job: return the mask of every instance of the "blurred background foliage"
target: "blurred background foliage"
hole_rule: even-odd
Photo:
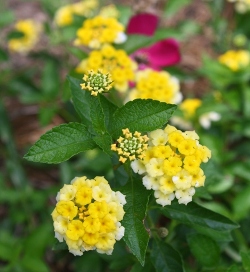
[[[72,40],[82,19],[76,17],[73,25],[57,29],[52,21],[58,8],[71,2],[42,0],[32,1],[3,0],[0,4],[0,144],[0,219],[0,270],[4,272],[93,271],[155,271],[149,258],[146,262],[147,269],[143,269],[132,254],[127,251],[124,242],[117,243],[113,255],[108,256],[86,251],[82,257],[75,257],[67,252],[66,248],[56,243],[50,214],[55,204],[55,196],[64,183],[68,183],[73,177],[86,175],[90,178],[100,174],[112,181],[113,172],[107,155],[97,150],[87,152],[79,155],[59,165],[47,165],[28,162],[22,159],[27,150],[45,131],[64,122],[79,121],[70,101],[70,92],[66,76],[68,74],[81,78],[74,70],[79,61],[86,57],[88,53],[72,46]],[[240,227],[230,234],[211,232],[197,228],[196,230],[174,220],[161,219],[158,224],[169,229],[167,239],[182,255],[186,265],[186,271],[250,271],[249,234],[250,214],[250,144],[250,68],[235,73],[226,68],[216,60],[219,55],[230,49],[241,49],[250,50],[250,29],[249,12],[242,14],[236,12],[233,3],[221,0],[208,1],[194,0],[170,0],[162,1],[113,1],[121,13],[120,21],[127,23],[129,17],[138,11],[153,12],[161,17],[158,39],[165,37],[175,37],[180,43],[182,59],[178,65],[164,69],[180,79],[182,92],[185,98],[200,98],[203,106],[198,108],[195,116],[190,121],[200,137],[202,143],[212,150],[212,160],[203,168],[207,177],[205,187],[198,190],[194,198],[196,202],[239,223]],[[13,30],[13,26],[16,21],[28,17],[36,19],[43,25],[44,32],[37,46],[28,55],[23,55],[11,52],[7,49],[7,41],[17,35]],[[199,124],[199,116],[212,110],[220,114],[221,119],[206,129]],[[132,51],[147,44],[150,40],[146,39],[132,40],[121,47]],[[180,109],[175,115],[184,118]],[[101,1],[100,7],[112,2]]]

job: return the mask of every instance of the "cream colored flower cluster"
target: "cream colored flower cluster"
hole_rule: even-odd
[[[108,92],[112,87],[112,84],[113,82],[109,73],[105,74],[103,74],[101,70],[99,70],[96,72],[95,72],[91,70],[91,71],[88,72],[88,74],[84,75],[83,79],[84,83],[80,84],[82,89],[90,91],[92,96],[97,96],[98,93]]]
[[[61,242],[64,240],[68,246],[69,251],[75,255],[82,255],[84,251],[95,250],[100,253],[111,254],[116,240],[120,240],[124,234],[124,228],[120,222],[123,218],[124,214],[123,205],[126,203],[125,196],[118,191],[116,192],[112,191],[107,181],[104,177],[96,177],[93,179],[88,179],[85,177],[77,177],[71,181],[71,185],[64,185],[57,195],[57,203],[55,208],[52,213],[54,224],[55,237]]]
[[[135,80],[136,84],[135,88],[130,91],[128,99],[133,100],[137,98],[146,99],[154,99],[163,102],[176,104],[180,103],[182,99],[182,95],[180,91],[180,88],[178,79],[172,76],[166,71],[155,71],[151,69],[145,69],[137,72]]]
[[[14,28],[23,34],[23,36],[19,38],[13,38],[9,40],[8,45],[8,46],[11,51],[20,53],[25,54],[35,47],[38,41],[41,33],[42,32],[42,28],[41,24],[40,24],[35,21],[31,19],[27,19],[25,20],[21,20],[16,23]]]
[[[105,45],[99,50],[94,50],[90,53],[88,58],[83,60],[76,68],[76,72],[84,74],[91,70],[97,71],[99,68],[104,73],[110,73],[111,77],[114,82],[114,88],[121,92],[125,92],[129,87],[128,82],[134,80],[134,73],[137,67],[134,61],[132,61],[124,50],[116,50],[113,46],[109,45]]]
[[[143,181],[144,186],[149,190],[151,189],[155,190],[154,194],[157,203],[163,206],[170,205],[172,200],[176,197],[178,200],[179,204],[186,204],[190,202],[195,192],[195,187],[204,186],[205,176],[203,170],[199,167],[202,162],[206,163],[211,156],[211,151],[205,146],[199,144],[199,136],[193,131],[182,132],[174,127],[169,125],[164,130],[158,129],[149,133],[149,147],[145,152],[145,156],[143,160],[134,160],[131,164],[133,171],[140,174],[144,174]]]
[[[250,54],[248,51],[244,50],[230,50],[228,51],[220,56],[219,55],[219,59],[218,59],[220,63],[226,66],[233,71],[237,71],[250,65]]]
[[[108,17],[110,18],[99,16],[89,19],[85,20],[82,27],[77,30],[77,38],[75,41],[75,45],[83,45],[87,46],[91,48],[98,49],[103,45],[107,43],[109,44],[114,43],[121,43],[126,40],[126,36],[124,32],[124,26],[118,22],[116,18]]]
[[[143,160],[144,156],[144,153],[148,146],[147,141],[148,143],[148,137],[145,135],[142,136],[140,132],[135,131],[133,135],[129,130],[128,128],[122,130],[123,134],[124,137],[119,137],[116,144],[112,144],[111,146],[111,150],[116,151],[120,155],[119,160],[123,163],[125,163],[128,158],[131,162],[132,161],[138,158]]]
[[[237,12],[241,13],[245,13],[249,11],[250,11],[250,0],[227,0],[230,2],[235,2],[235,8]]]

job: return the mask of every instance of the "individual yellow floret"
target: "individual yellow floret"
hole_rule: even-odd
[[[64,217],[65,217],[71,220],[77,215],[78,208],[75,205],[73,201],[66,201],[62,200],[57,203],[56,208],[57,212]]]
[[[179,145],[177,146],[180,153],[186,156],[194,154],[197,148],[196,141],[191,139],[184,139],[181,143],[177,144]]]
[[[184,140],[184,138],[181,131],[177,130],[175,131],[174,131],[168,135],[168,143],[174,147],[178,147],[180,143],[182,143]]]
[[[85,231],[84,230],[82,221],[78,220],[73,220],[68,224],[67,228],[66,235],[69,239],[73,240],[77,240],[82,237]]]
[[[86,186],[84,186],[77,190],[77,191],[75,199],[75,202],[80,205],[86,205],[90,203],[91,203],[92,197],[92,189]]]
[[[181,103],[179,107],[183,112],[185,117],[188,119],[194,116],[195,113],[198,107],[199,108],[201,106],[202,102],[200,99],[194,98],[192,99],[186,99]]]

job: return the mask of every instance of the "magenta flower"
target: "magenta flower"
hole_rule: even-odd
[[[168,38],[157,42],[151,46],[139,49],[130,56],[139,64],[139,69],[141,70],[147,68],[151,68],[155,70],[160,70],[164,67],[174,65],[180,62],[181,58],[181,56],[178,42],[172,38]]]
[[[135,16],[131,17],[127,27],[127,34],[138,34],[142,35],[151,36],[153,35],[157,27],[158,23],[158,18],[156,15],[148,13],[140,13],[142,14],[133,15]]]

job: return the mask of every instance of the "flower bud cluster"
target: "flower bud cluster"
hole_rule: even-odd
[[[75,255],[82,255],[84,251],[95,250],[100,253],[112,254],[115,242],[123,237],[124,233],[124,228],[120,222],[123,218],[124,214],[123,205],[126,203],[125,196],[118,191],[116,192],[112,191],[107,181],[104,177],[96,177],[93,179],[88,179],[85,177],[77,177],[71,181],[71,185],[64,185],[57,195],[57,203],[55,208],[52,213],[54,224],[55,237],[61,242],[65,241],[70,252]]]
[[[177,104],[181,102],[182,98],[182,94],[181,93],[178,79],[172,76],[166,71],[155,71],[151,69],[145,69],[137,72],[135,82],[136,80],[136,85],[134,89],[133,88],[129,94],[129,100],[133,100],[137,98],[146,99],[153,99],[158,100],[162,102],[171,103]]]
[[[144,186],[149,190],[151,189],[155,190],[154,194],[157,203],[163,206],[170,205],[175,196],[180,204],[186,204],[191,201],[195,191],[195,187],[204,186],[205,178],[204,171],[199,167],[202,162],[206,163],[211,156],[211,151],[205,146],[199,144],[199,136],[193,131],[182,132],[174,127],[169,125],[164,130],[158,129],[149,133],[149,146],[145,153],[145,157],[141,160],[134,160],[131,164],[133,171],[140,174],[144,174],[143,181]]]
[[[128,128],[122,130],[123,134],[124,137],[119,137],[116,144],[112,144],[111,146],[111,150],[116,151],[119,155],[119,160],[123,163],[125,163],[128,158],[131,162],[132,161],[136,159],[143,159],[145,155],[144,153],[148,146],[147,141],[148,143],[148,139],[147,135],[141,135],[141,133],[137,132],[137,131],[132,134],[129,130]]]
[[[91,48],[98,49],[106,43],[121,43],[126,40],[126,36],[124,32],[124,26],[118,22],[116,18],[97,16],[90,19],[85,20],[82,27],[78,29],[77,34],[77,38],[75,41],[75,45],[83,45],[87,46]]]
[[[80,84],[82,89],[86,90],[91,91],[91,95],[95,96],[99,93],[107,92],[112,88],[112,84],[113,82],[109,73],[105,74],[103,74],[101,70],[99,70],[96,72],[95,73],[92,69],[88,72],[89,73],[84,75],[83,80],[84,83]]]

